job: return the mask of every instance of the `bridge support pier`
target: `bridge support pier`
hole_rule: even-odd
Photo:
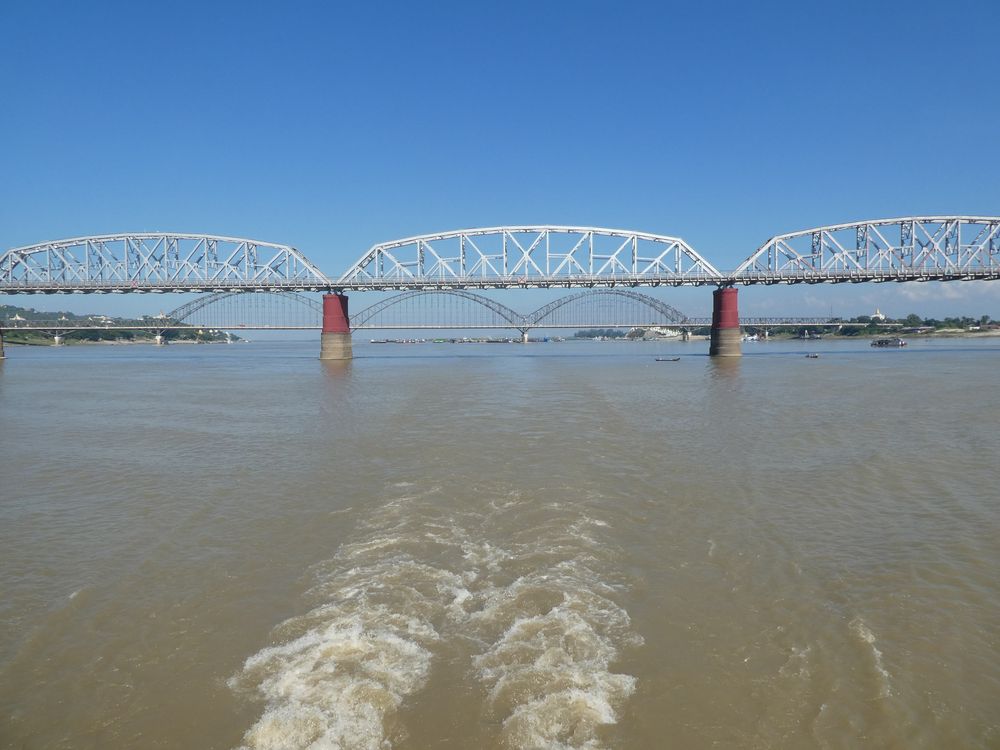
[[[323,325],[321,335],[321,343],[320,360],[347,360],[352,359],[352,341],[348,311],[348,299],[346,295],[340,294],[325,294],[323,298]]]
[[[3,331],[4,330],[0,329],[0,360],[3,360],[5,358],[4,347]]]
[[[740,330],[737,297],[738,290],[733,286],[717,288],[713,293],[713,314],[710,341],[710,356],[725,357],[737,357],[741,356]]]
[[[55,334],[53,341],[53,346],[63,346],[63,336],[59,334]]]
[[[155,346],[163,346],[165,343],[165,339],[163,333],[157,333],[155,336]]]
[[[522,343],[526,343],[525,344],[529,343],[529,332],[528,330],[524,330],[521,332],[522,336]]]

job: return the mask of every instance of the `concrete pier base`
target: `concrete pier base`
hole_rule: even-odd
[[[526,343],[525,344],[529,343],[529,332],[527,331],[522,331],[522,343]]]
[[[54,336],[53,343],[54,346],[62,346],[64,341],[63,336],[58,334]]]
[[[719,329],[717,330],[713,328],[711,335],[710,348],[710,356],[727,357],[738,357],[742,356],[741,347],[741,334],[739,329]]]
[[[321,332],[321,343],[320,360],[349,360],[353,358],[352,349],[352,338],[350,333],[326,332]]]
[[[713,292],[713,316],[711,330],[709,355],[715,357],[738,357],[742,356],[737,297],[738,290],[734,287],[721,287]]]
[[[353,358],[352,341],[349,320],[347,296],[340,294],[328,294],[323,296],[323,325],[321,335],[321,343],[320,360],[348,360]]]
[[[155,337],[155,346],[162,346],[166,344],[165,337],[161,334],[157,334]]]

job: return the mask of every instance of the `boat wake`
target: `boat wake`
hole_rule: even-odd
[[[892,694],[889,671],[884,666],[881,649],[877,648],[875,635],[867,625],[859,616],[851,620],[850,627],[853,633],[870,648],[874,670],[878,676],[879,686],[879,697],[886,698]]]
[[[262,715],[244,736],[244,748],[353,748],[381,750],[406,741],[400,709],[406,701],[417,701],[433,670],[436,653],[446,646],[466,661],[464,694],[473,689],[485,694],[480,720],[500,728],[499,742],[510,748],[601,748],[600,727],[614,723],[621,707],[635,689],[635,678],[612,670],[622,651],[643,643],[631,629],[629,614],[615,601],[628,584],[614,571],[614,548],[606,541],[607,524],[569,505],[547,504],[533,528],[500,536],[505,525],[525,512],[537,512],[538,505],[517,496],[495,503],[489,513],[443,511],[441,499],[434,492],[392,500],[374,514],[357,538],[316,569],[318,582],[310,594],[318,604],[309,612],[278,627],[274,644],[249,658],[229,686],[248,691],[266,703]]]

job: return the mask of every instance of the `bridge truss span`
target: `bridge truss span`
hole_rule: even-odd
[[[729,283],[795,283],[897,281],[938,281],[1000,278],[1000,217],[946,216],[924,216],[874,220],[821,227],[775,236],[759,248],[730,275]]]
[[[299,289],[320,290],[330,287],[329,279],[294,247],[255,240],[211,235],[163,233],[126,233],[67,239],[12,249],[0,256],[0,291],[9,293],[86,292],[120,293],[139,292],[236,291],[262,289]]]
[[[623,230],[586,227],[548,226],[512,226],[461,230],[413,237],[375,245],[335,282],[340,289],[380,289],[463,288],[682,285],[719,283],[723,277],[711,264],[680,238]]]

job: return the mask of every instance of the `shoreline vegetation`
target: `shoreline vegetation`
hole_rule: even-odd
[[[184,325],[163,317],[144,316],[137,319],[113,317],[102,315],[79,315],[64,311],[42,311],[10,305],[0,305],[0,329],[2,329],[4,345],[17,346],[52,346],[57,332],[61,339],[61,345],[97,344],[108,345],[141,344],[155,344],[158,331],[145,328],[128,329],[129,325],[154,327],[159,324],[173,326]],[[222,330],[208,329],[193,325],[161,331],[162,343],[174,344],[223,343],[241,341],[240,337]],[[50,330],[19,330],[19,326],[30,326],[37,323],[52,324]]]
[[[981,338],[1000,337],[1000,328],[982,331],[970,331],[958,329],[943,329],[926,332],[902,331],[898,329],[885,329],[876,333],[852,334],[842,334],[831,331],[826,332],[809,329],[809,335],[801,335],[797,332],[780,332],[771,331],[768,336],[750,340],[755,342],[813,340],[848,340],[855,339],[862,340],[898,337],[916,339],[967,338]],[[592,336],[571,336],[566,340],[630,341],[649,342],[675,340],[680,340],[680,336],[629,337],[623,335],[614,337]],[[693,341],[709,340],[710,333],[692,333],[688,340]]]
[[[969,317],[925,318],[912,314],[900,319],[893,319],[880,314],[870,316],[860,316],[850,319],[830,318],[828,324],[773,327],[761,325],[741,326],[741,331],[752,340],[757,340],[870,339],[894,336],[917,338],[982,337],[1000,336],[1000,322],[986,315],[975,318]],[[637,327],[629,329],[588,329],[577,331],[572,338],[606,340],[667,340],[681,337],[682,331],[665,327]],[[710,337],[710,327],[691,328],[689,340],[700,340]]]
[[[97,340],[77,339],[65,337],[59,345],[64,346],[92,345],[101,346],[111,346],[156,345],[155,337],[127,339],[103,339]],[[3,343],[5,347],[25,346],[30,347],[50,347],[55,345],[52,337],[27,340],[17,337],[9,337],[9,331],[5,329]],[[221,344],[227,343],[224,337],[220,340],[176,339],[171,339],[165,343],[172,345]]]

